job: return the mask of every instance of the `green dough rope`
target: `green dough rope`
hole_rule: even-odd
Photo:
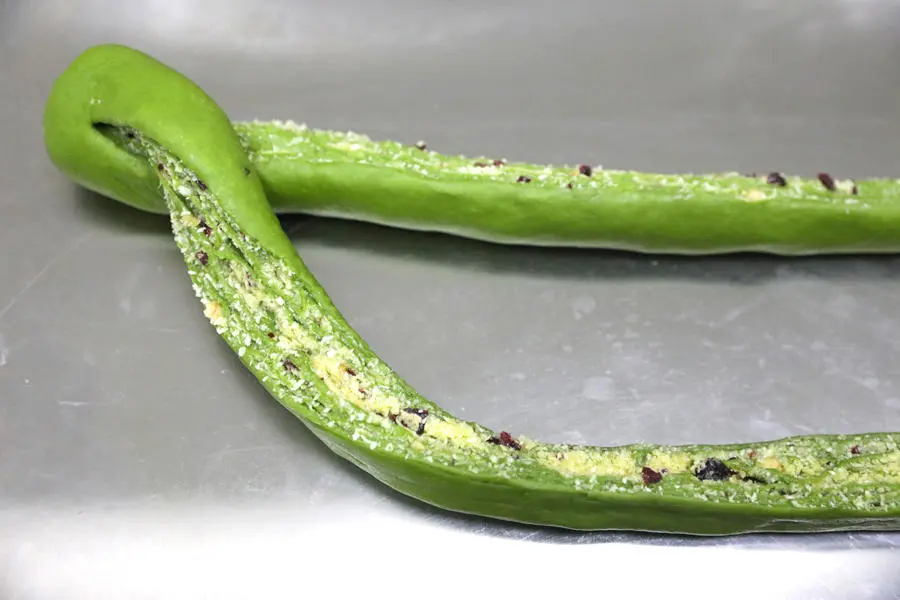
[[[690,255],[719,254],[748,251],[788,255],[898,252],[900,243],[900,181],[884,179],[842,180],[822,172],[817,178],[787,177],[781,173],[678,175],[609,170],[585,164],[559,167],[505,162],[499,159],[449,156],[390,141],[373,141],[362,135],[316,130],[287,121],[232,123],[260,176],[273,209],[283,213],[300,212],[322,216],[353,219],[414,230],[439,232],[496,243],[597,248]]]
[[[664,446],[648,444],[604,447],[541,443],[459,419],[420,395],[385,363],[348,324],[301,259],[279,223],[267,197],[320,212],[373,217],[399,224],[535,242],[613,239],[611,224],[593,234],[580,221],[591,211],[620,217],[615,226],[644,223],[645,245],[692,250],[727,245],[732,236],[716,231],[690,238],[687,225],[645,226],[680,201],[679,221],[701,223],[699,214],[719,201],[733,206],[733,215],[753,216],[749,206],[773,206],[770,216],[796,214],[787,221],[825,218],[816,206],[839,202],[807,182],[789,183],[783,191],[756,186],[774,198],[749,204],[727,189],[750,185],[737,177],[695,179],[633,174],[608,174],[621,188],[584,185],[569,191],[563,171],[549,169],[542,186],[514,184],[460,168],[432,176],[408,166],[399,146],[269,124],[234,125],[214,102],[190,80],[144,54],[122,46],[104,45],[86,50],[57,78],[45,111],[45,143],[52,161],[77,183],[146,210],[166,210],[195,291],[211,324],[263,387],[332,450],[399,492],[445,509],[525,523],[584,530],[618,529],[710,535],[773,531],[900,530],[900,433],[801,436],[749,444]],[[864,211],[829,239],[803,227],[797,242],[779,222],[778,246],[810,249],[870,226]],[[515,205],[535,219],[551,216],[550,223],[492,222],[491,205]],[[866,205],[886,205],[896,189],[887,184],[865,183]],[[416,190],[429,190],[436,202],[457,202],[456,208],[429,208],[414,195]],[[899,223],[879,207],[883,232]],[[617,234],[625,245],[641,245],[623,229]],[[694,197],[668,193],[680,187],[698,189]],[[537,183],[543,171],[518,167]],[[299,155],[314,147],[324,148],[306,161]],[[550,208],[558,197],[573,213]],[[451,160],[423,153],[421,161]],[[607,200],[613,209],[591,208]]]
[[[421,145],[372,140],[364,135],[312,129],[289,121],[231,122],[245,153],[245,160],[261,182],[269,203],[276,213],[299,213],[358,220],[407,229],[438,232],[504,244],[600,248],[687,255],[720,254],[749,251],[783,255],[890,253],[900,252],[900,179],[843,180],[822,172],[816,178],[790,177],[778,172],[745,175],[734,173],[689,175],[610,170],[589,165],[553,166],[512,163],[489,157],[470,158],[437,153]],[[159,193],[156,174],[146,165],[83,136],[73,138],[90,144],[91,151],[78,155],[67,146],[50,147],[57,164],[79,182],[107,196],[149,212],[168,214],[168,207]],[[77,127],[73,120],[55,126]]]

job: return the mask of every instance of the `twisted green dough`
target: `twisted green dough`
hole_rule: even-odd
[[[280,226],[272,205],[425,229],[444,230],[491,240],[544,244],[587,243],[702,252],[759,244],[793,252],[873,246],[886,250],[897,245],[896,184],[865,181],[856,195],[836,184],[835,190],[812,190],[816,182],[795,182],[773,191],[735,176],[684,177],[675,185],[655,175],[609,174],[607,225],[593,233],[583,221],[601,195],[586,182],[605,181],[603,172],[587,174],[520,165],[509,176],[496,171],[513,165],[471,166],[491,170],[493,180],[462,166],[463,161],[357,137],[309,130],[279,123],[234,124],[196,84],[145,54],[123,46],[107,45],[87,49],[58,78],[47,101],[44,121],[46,150],[54,164],[77,183],[138,208],[169,214],[175,243],[184,255],[188,276],[212,326],[264,388],[332,450],[399,492],[445,509],[518,522],[583,530],[622,529],[706,535],[772,531],[900,530],[900,433],[801,436],[746,444],[668,446],[649,444],[603,447],[542,443],[461,420],[420,395],[384,362],[348,324],[311,273]],[[776,207],[760,218],[780,231],[770,239],[760,230],[748,237],[720,231],[691,235],[703,211],[719,201],[733,204],[736,215],[754,219],[746,206]],[[843,222],[818,205],[836,206],[835,193],[878,209],[862,210]],[[672,186],[704,188],[708,195],[682,196],[678,210]],[[831,233],[819,235],[798,223],[805,220],[831,225]],[[448,171],[435,175],[408,164],[446,163]],[[661,221],[677,213],[683,221],[664,228]],[[430,190],[432,197],[417,201],[415,191]],[[729,208],[710,218],[726,223]],[[505,218],[519,210],[532,217]],[[799,227],[793,239],[786,223]],[[445,205],[424,209],[426,201]],[[516,182],[525,172],[531,182]],[[766,221],[781,214],[785,222]]]

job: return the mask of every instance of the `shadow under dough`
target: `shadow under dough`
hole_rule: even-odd
[[[171,235],[172,231],[168,215],[156,214],[140,210],[79,186],[74,192],[77,211],[85,221],[89,222],[94,226],[119,233],[136,234]]]
[[[841,255],[790,257],[761,253],[739,253],[699,256],[651,254],[616,250],[496,244],[442,233],[415,231],[347,219],[320,218],[303,215],[281,215],[282,225],[296,246],[302,247],[345,248],[361,254],[445,265],[451,264],[459,269],[502,275],[526,275],[542,279],[567,280],[626,280],[687,281],[739,285],[755,285],[786,277],[812,278],[836,281],[878,281],[900,273],[900,257],[891,255]]]

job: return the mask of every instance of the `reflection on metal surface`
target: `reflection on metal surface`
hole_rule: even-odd
[[[111,2],[107,0],[85,0],[75,3],[64,0],[42,0],[21,4],[20,26],[66,31],[76,22],[82,35],[113,36],[124,43],[135,40],[146,40],[156,44],[231,54],[257,53],[264,55],[311,55],[323,58],[329,54],[349,52],[377,52],[389,47],[392,51],[427,47],[498,32],[523,21],[523,16],[489,3],[471,3],[470,10],[459,11],[457,6],[407,1],[401,10],[385,0],[360,2],[296,2],[285,0],[265,2],[222,2],[214,0],[148,0],[140,2]]]
[[[0,81],[0,140],[0,181],[0,331],[0,594],[23,600],[67,598],[298,597],[308,582],[340,581],[347,595],[432,581],[435,571],[408,574],[399,554],[440,566],[442,591],[468,586],[464,572],[511,597],[570,597],[601,586],[612,597],[632,597],[631,590],[672,597],[883,600],[900,597],[900,534],[696,538],[545,530],[444,513],[394,494],[334,455],[270,399],[210,331],[193,296],[166,222],[75,189],[45,161],[39,135],[41,102],[53,77],[87,44],[116,40],[145,49],[198,76],[236,117],[288,118],[413,141],[424,138],[436,149],[497,154],[512,159],[668,170],[767,169],[877,176],[900,174],[900,82],[896,69],[900,3],[893,0],[622,2],[423,2],[399,0],[340,2],[80,2],[16,1],[0,4]],[[758,257],[689,259],[498,247],[448,238],[314,219],[286,220],[301,253],[350,321],[405,379],[463,418],[549,440],[587,443],[733,441],[825,431],[900,430],[900,257],[787,260]]]
[[[610,598],[634,598],[661,582],[678,598],[680,590],[690,590],[689,598],[792,600],[839,596],[850,598],[891,598],[900,581],[893,555],[863,546],[851,552],[806,551],[802,544],[776,540],[744,548],[700,541],[673,548],[654,542],[635,544],[628,537],[602,538],[590,546],[534,543],[530,537],[473,536],[470,532],[344,500],[314,513],[260,503],[241,506],[158,505],[79,512],[23,511],[14,521],[0,518],[0,526],[22,541],[10,557],[7,591],[15,598],[158,598],[295,598],[326,587],[347,597],[369,597],[404,581],[433,597],[455,597],[474,587],[502,588],[504,597],[552,597],[599,589]]]

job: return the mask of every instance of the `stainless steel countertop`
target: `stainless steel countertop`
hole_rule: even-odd
[[[572,597],[609,592],[611,598],[900,599],[900,535],[749,536],[721,539],[549,531],[440,512],[393,493],[330,452],[261,389],[213,333],[195,300],[164,217],[146,215],[77,189],[47,162],[39,119],[53,78],[87,45],[115,40],[147,51],[192,77],[236,119],[277,118],[412,142],[423,138],[436,150],[551,163],[579,163],[660,171],[769,170],[862,177],[900,174],[900,3],[888,0],[778,0],[426,2],[412,0],[148,2],[6,0],[0,11],[0,598],[292,598],[327,583],[346,595],[381,592],[473,594],[508,597]],[[462,417],[534,437],[594,443],[744,441],[807,433],[900,430],[900,257],[809,258],[739,257],[696,259],[503,247],[348,222],[287,218],[297,248],[347,317],[382,356],[415,386]]]

